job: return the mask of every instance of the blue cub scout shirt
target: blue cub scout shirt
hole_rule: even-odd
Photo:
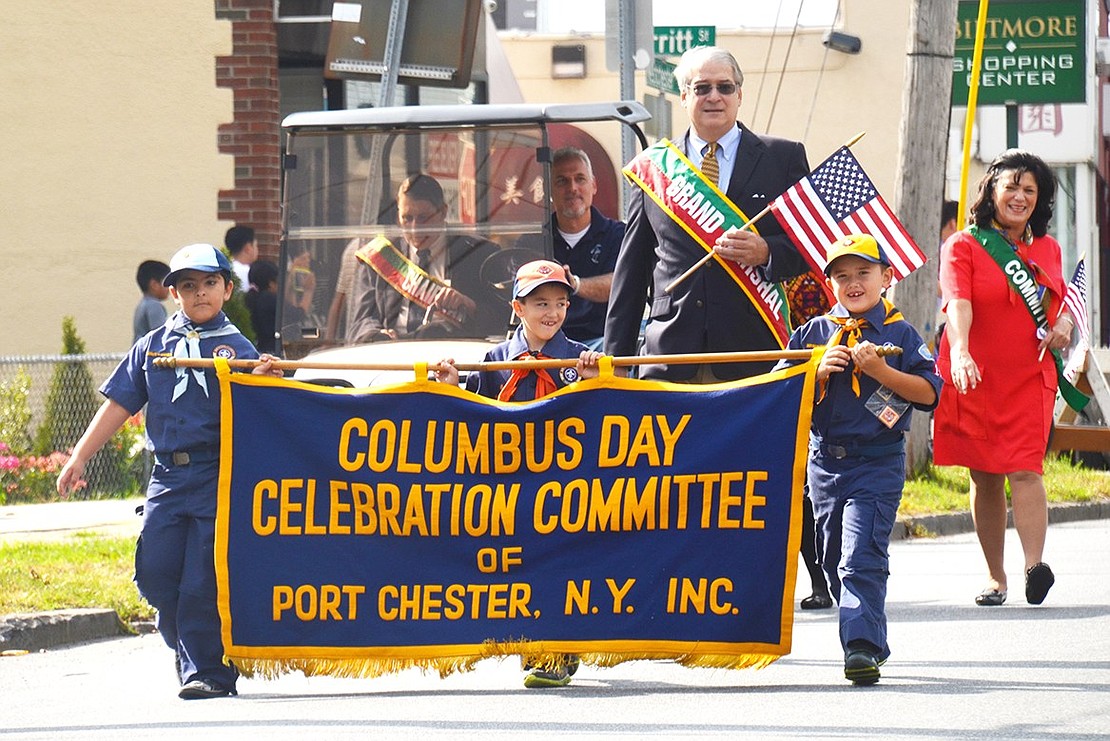
[[[175,369],[154,367],[154,358],[172,356],[177,344],[185,340],[187,319],[179,310],[162,326],[140,338],[100,388],[101,393],[134,414],[147,405],[146,430],[156,452],[166,452],[218,446],[220,438],[220,400],[219,385],[214,369],[205,369],[207,396],[200,387],[191,369],[187,369],[188,384],[184,393],[175,401],[171,401],[179,377]],[[260,356],[248,339],[236,331],[232,334],[215,337],[201,337],[200,353],[203,358],[222,357],[228,359],[256,359]],[[221,312],[216,318],[197,328],[202,331],[216,329],[224,324],[226,316]]]
[[[506,370],[472,372],[467,378],[466,389],[486,397],[496,399],[505,383],[511,378],[512,373]],[[560,329],[544,346],[540,353],[551,358],[577,359],[583,350],[589,350],[585,345],[569,339]],[[512,338],[499,344],[485,355],[484,361],[496,361],[511,360],[528,351],[528,345],[524,335],[523,327],[518,327]],[[535,398],[536,384],[536,374],[530,374],[520,381],[511,401],[530,401]],[[580,379],[575,368],[549,368],[548,370],[558,390]]]
[[[852,388],[853,364],[841,372],[832,374],[828,377],[825,398],[814,407],[811,426],[813,435],[822,440],[834,441],[839,444],[880,445],[897,442],[909,428],[911,415],[909,409],[890,429],[865,407],[866,402],[881,386],[876,380],[863,373],[858,375],[860,391],[858,399]],[[890,344],[902,348],[902,354],[885,356],[886,364],[900,371],[925,378],[933,387],[936,395],[931,405],[914,404],[913,408],[928,412],[935,407],[939,399],[941,380],[935,372],[933,357],[921,336],[909,322],[900,319],[886,325],[887,309],[881,300],[860,318],[867,319],[868,326],[862,328],[861,341],[869,341],[876,345]],[[787,349],[809,349],[827,344],[830,338],[841,329],[827,315],[814,318],[793,332]],[[839,317],[848,317],[849,313],[838,302],[828,314]],[[779,361],[778,368],[796,364],[788,361]]]

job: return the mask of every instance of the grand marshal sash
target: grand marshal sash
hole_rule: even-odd
[[[707,251],[712,251],[716,239],[727,230],[748,223],[748,217],[709,181],[671,141],[663,138],[655,145],[644,151],[623,169],[625,176],[642,189],[662,210]],[[785,348],[790,336],[789,307],[782,287],[765,279],[758,269],[725,260],[717,256],[717,260],[723,265],[748,297],[776,339],[779,348]]]
[[[979,242],[990,257],[997,263],[1012,288],[1022,300],[1038,329],[1048,330],[1048,319],[1039,294],[1035,270],[1025,263],[1003,236],[993,229],[982,229],[975,225],[968,227],[968,232]],[[1073,386],[1064,376],[1062,356],[1058,350],[1051,350],[1057,375],[1058,384],[1061,396],[1072,409],[1080,412],[1090,399]]]
[[[463,296],[446,283],[428,274],[404,255],[383,235],[375,238],[356,252],[356,256],[375,271],[391,286],[407,299],[423,309],[427,309],[434,304],[436,311],[452,324],[460,326],[468,319],[467,312],[462,301],[442,301],[452,294]]]

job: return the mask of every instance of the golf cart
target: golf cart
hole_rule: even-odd
[[[625,102],[543,105],[475,105],[372,108],[292,114],[283,123],[286,144],[282,251],[277,323],[279,347],[286,358],[365,365],[433,362],[448,356],[459,362],[475,362],[514,329],[510,303],[513,277],[520,264],[552,256],[551,238],[543,229],[550,219],[551,153],[561,146],[577,146],[589,155],[600,190],[594,204],[612,217],[619,213],[620,185],[612,159],[590,131],[617,142],[620,126],[629,126],[643,147],[647,142],[638,125],[651,117],[640,103]],[[442,190],[445,212],[427,223],[406,215],[405,233],[480,242],[482,259],[457,263],[470,273],[433,280],[406,258],[398,212],[398,188],[416,173],[431,177]],[[469,291],[463,310],[450,311],[438,300],[410,306],[422,321],[394,339],[388,332],[363,333],[358,306],[374,298],[339,280],[345,264],[349,276],[374,269],[378,291],[394,289],[407,298]],[[297,371],[296,378],[344,386],[361,387],[412,379],[411,370],[307,369]]]

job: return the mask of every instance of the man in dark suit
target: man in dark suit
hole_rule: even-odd
[[[452,322],[434,308],[428,310],[409,300],[376,271],[360,259],[357,265],[351,295],[352,306],[351,325],[347,334],[348,344],[405,338],[445,337],[454,334],[473,337],[504,335],[511,313],[483,278],[481,268],[486,259],[497,252],[497,246],[488,241],[465,235],[448,235],[444,228],[447,210],[442,188],[434,178],[421,173],[407,178],[399,188],[397,206],[403,241],[396,245],[398,251],[430,276],[449,283],[453,290],[439,299],[445,309],[466,317],[463,328]]]
[[[614,273],[605,333],[606,354],[634,355],[646,299],[652,297],[643,350],[647,354],[721,352],[778,349],[775,338],[744,292],[723,266],[713,259],[668,293],[663,289],[705,255],[705,250],[639,188],[630,202],[626,232]],[[732,53],[717,47],[699,47],[684,53],[674,73],[692,126],[676,144],[696,166],[707,172],[703,160],[712,148],[719,172],[718,186],[750,219],[810,171],[802,143],[756,134],[737,121],[743,75]],[[808,265],[773,217],[756,222],[757,233],[730,228],[713,247],[720,257],[760,269],[768,280],[777,281],[808,271]],[[639,377],[686,382],[709,382],[750,376],[769,370],[774,362],[703,365],[687,364],[640,366]]]

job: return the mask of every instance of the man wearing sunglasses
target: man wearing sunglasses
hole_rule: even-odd
[[[664,289],[706,254],[704,249],[642,189],[635,189],[628,211],[627,229],[615,269],[606,324],[605,349],[609,355],[634,355],[646,298],[652,297],[643,350],[647,354],[722,352],[779,349],[774,336],[745,293],[719,261],[711,261],[667,293]],[[749,218],[761,212],[772,201],[810,171],[802,143],[757,134],[736,120],[742,99],[743,74],[731,52],[718,47],[698,47],[685,52],[674,71],[691,127],[674,144]],[[776,282],[805,272],[809,267],[774,218],[763,218],[755,225],[758,231],[728,230],[713,247],[720,257],[760,269],[767,280]],[[774,363],[735,363],[702,366],[687,364],[641,366],[639,377],[684,382],[709,382],[750,376],[769,370]],[[705,160],[712,149],[716,167]]]
[[[449,235],[446,229],[447,208],[442,187],[435,179],[425,174],[416,174],[406,179],[398,190],[397,213],[402,239],[393,247],[407,262],[382,272],[370,266],[383,263],[362,256],[367,246],[360,249],[352,290],[351,325],[347,335],[348,344],[407,338],[430,338],[450,335],[459,328],[461,317],[468,331],[474,330],[474,336],[504,334],[508,319],[495,295],[481,280],[480,269],[483,262],[497,251],[497,246],[485,240],[463,235]],[[451,290],[441,289],[432,307],[423,307],[402,293],[414,285],[423,286],[422,295],[436,288],[423,275],[450,286]]]

